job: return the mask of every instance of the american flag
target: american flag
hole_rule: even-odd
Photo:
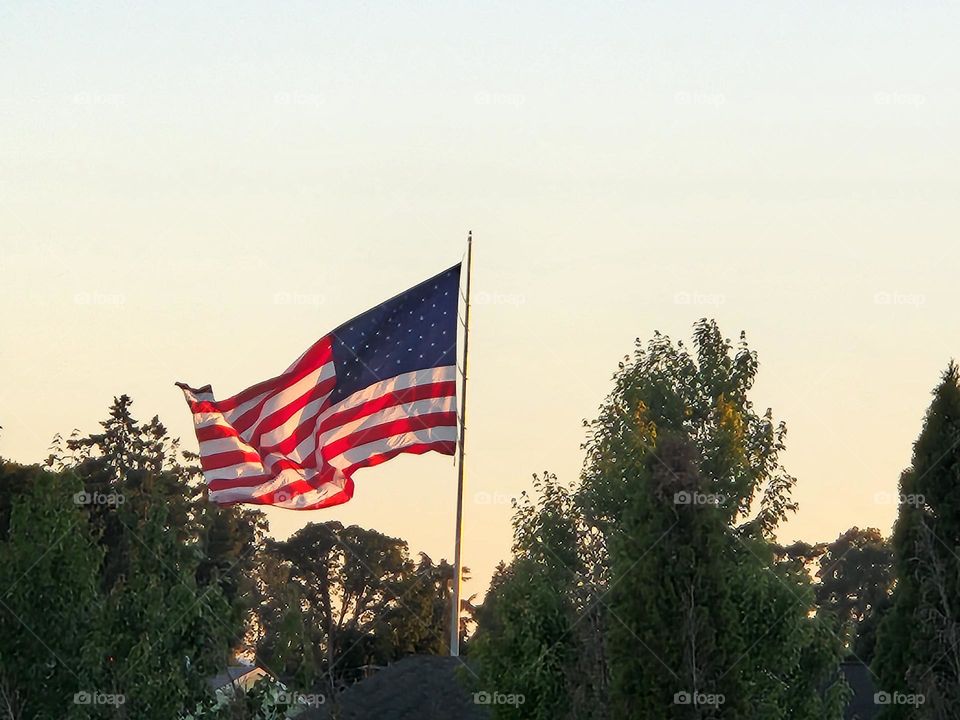
[[[354,492],[353,472],[384,462],[401,453],[454,453],[457,439],[456,385],[457,332],[460,268],[459,264],[352,319],[316,342],[281,375],[253,386],[229,398],[217,401],[209,385],[196,389],[179,382],[193,415],[203,471],[211,500],[221,505],[249,503],[299,510],[317,509],[349,501]]]

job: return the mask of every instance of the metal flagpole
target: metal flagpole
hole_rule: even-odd
[[[469,329],[470,309],[470,297],[472,258],[472,231],[469,231],[467,241],[467,272],[464,325],[464,348],[462,374],[463,378],[461,399],[458,477],[454,569],[451,615],[450,642],[450,655],[454,657],[459,656],[459,633],[461,574],[461,544],[464,474],[465,434],[466,425],[465,423],[467,394]]]

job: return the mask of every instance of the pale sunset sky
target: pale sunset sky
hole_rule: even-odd
[[[798,479],[799,512],[782,530],[781,539],[830,540],[852,525],[891,529],[898,481],[940,372],[960,351],[957,196],[960,189],[959,4],[946,2],[770,3],[449,3],[267,2],[66,3],[7,0],[0,11],[0,455],[20,462],[41,461],[55,432],[96,431],[114,395],[131,394],[140,418],[159,417],[194,450],[190,413],[173,382],[208,383],[223,397],[282,371],[312,342],[352,316],[460,260],[470,229],[475,249],[464,561],[474,572],[464,594],[483,593],[494,564],[510,555],[510,498],[529,488],[531,473],[549,469],[572,481],[582,466],[583,419],[594,417],[620,358],[656,330],[687,340],[696,318],[711,315],[732,340],[744,329],[762,364],[753,399],[789,424],[786,466]],[[283,538],[309,521],[341,520],[401,537],[432,556],[452,558],[456,471],[449,456],[406,456],[356,474],[356,497],[346,505],[315,512],[267,511],[273,533]]]

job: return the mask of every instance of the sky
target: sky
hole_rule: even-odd
[[[474,573],[464,593],[483,593],[496,562],[510,557],[510,498],[531,487],[531,473],[549,470],[575,481],[582,466],[583,419],[594,418],[621,357],[656,330],[686,340],[697,317],[712,316],[733,340],[744,329],[761,362],[753,401],[788,423],[786,466],[797,478],[798,513],[781,529],[781,539],[831,540],[853,525],[890,531],[898,484],[940,373],[959,354],[956,197],[960,186],[960,58],[955,44],[960,5],[944,2],[742,3],[395,3],[267,2],[65,3],[4,0],[0,13],[0,456],[27,463],[43,459],[54,433],[95,432],[115,394],[129,393],[141,419],[157,415],[194,450],[190,415],[174,382],[209,383],[223,397],[282,371],[312,342],[352,316],[462,259],[468,229],[475,237],[463,561]],[[376,528],[438,558],[452,556],[456,474],[451,457],[406,456],[356,474],[356,495],[349,504],[318,512],[267,511],[273,533],[283,538],[309,521],[334,520]]]

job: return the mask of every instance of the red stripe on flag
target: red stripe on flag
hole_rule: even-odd
[[[239,437],[237,432],[232,426],[218,425],[211,425],[195,429],[197,437],[200,442],[210,440],[234,437]]]
[[[245,487],[252,488],[262,484],[271,480],[273,476],[270,474],[257,474],[233,478],[225,478],[212,480],[208,482],[208,489],[211,491],[219,491]]]
[[[217,453],[201,457],[201,468],[206,471],[221,469],[234,465],[238,465],[244,463],[259,463],[261,460],[259,453],[237,450]]]

